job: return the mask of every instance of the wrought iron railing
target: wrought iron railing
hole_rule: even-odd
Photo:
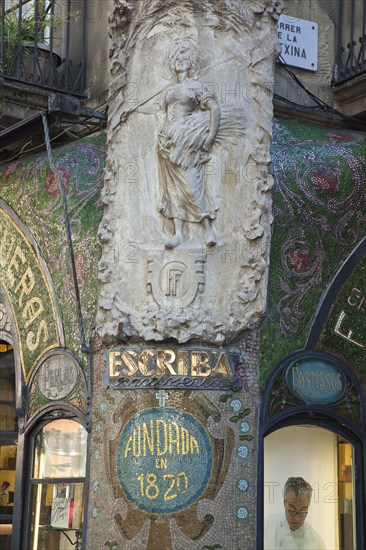
[[[85,87],[84,76],[85,69],[86,21],[87,0],[0,0],[1,4],[0,31],[1,40],[0,45],[0,76],[16,81],[60,92],[78,95],[83,95]]]
[[[339,84],[366,72],[366,0],[340,0],[340,11],[338,44],[339,44],[338,56],[333,77],[333,84]]]

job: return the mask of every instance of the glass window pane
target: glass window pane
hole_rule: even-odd
[[[15,475],[16,459],[16,445],[0,445],[0,514],[2,515],[7,514],[12,515],[14,496]]]
[[[353,445],[344,439],[338,436],[338,476],[339,532],[340,548],[354,548],[354,530],[355,526],[354,501],[354,484]]]
[[[10,344],[0,340],[0,550],[10,550],[11,545],[15,482],[16,456],[17,448],[16,443],[17,437],[15,433],[17,430],[16,409],[15,404],[15,374],[14,353]]]
[[[28,550],[52,549],[53,550],[67,550],[75,547],[76,540],[81,541],[81,532],[83,524],[83,513],[84,483],[71,483],[67,484],[61,483],[44,483],[42,484],[33,484],[31,488],[31,527],[28,539]]]
[[[17,449],[16,445],[2,444],[0,442],[0,549],[10,549],[11,544],[12,522],[14,499],[15,476],[16,460],[16,453]]]
[[[15,398],[15,379],[14,356],[13,351],[9,351],[2,353],[0,348],[0,431],[16,431],[16,421]]]
[[[77,422],[66,419],[60,419],[46,425],[37,435],[35,439],[35,457],[33,477],[38,479],[68,477],[85,477],[86,452],[87,434],[84,428]]]

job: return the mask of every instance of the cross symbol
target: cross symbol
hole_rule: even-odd
[[[159,406],[161,407],[165,407],[165,403],[168,399],[169,398],[168,393],[164,390],[159,390],[156,395],[156,398],[159,402]]]

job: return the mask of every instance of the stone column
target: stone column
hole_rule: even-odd
[[[270,236],[272,179],[268,172],[271,135],[273,74],[277,50],[275,26],[280,9],[279,1],[245,1],[164,0],[127,2],[114,0],[110,15],[112,81],[110,99],[106,177],[103,198],[105,213],[99,230],[102,246],[99,278],[101,283],[95,347],[88,541],[97,548],[149,549],[254,548],[256,511],[256,449],[259,358],[258,327],[265,310]]]

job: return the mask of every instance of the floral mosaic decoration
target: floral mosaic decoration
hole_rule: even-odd
[[[1,197],[18,215],[34,236],[50,272],[59,303],[61,308],[67,347],[80,354],[80,341],[74,287],[71,271],[61,194],[57,179],[49,167],[46,153],[9,163],[0,172]],[[103,185],[103,175],[105,160],[105,134],[100,134],[53,150],[53,162],[64,179],[72,234],[76,268],[83,312],[85,333],[88,334],[95,315],[97,291],[97,264],[100,254],[97,231],[102,215],[102,205],[100,199],[100,192]]]
[[[272,150],[274,185],[273,191],[274,211],[274,226],[269,283],[269,302],[267,323],[262,333],[262,381],[283,357],[304,346],[319,299],[344,260],[364,236],[366,197],[365,187],[366,167],[366,140],[363,134],[355,132],[337,131],[292,120],[277,119],[274,123],[274,136]]]

